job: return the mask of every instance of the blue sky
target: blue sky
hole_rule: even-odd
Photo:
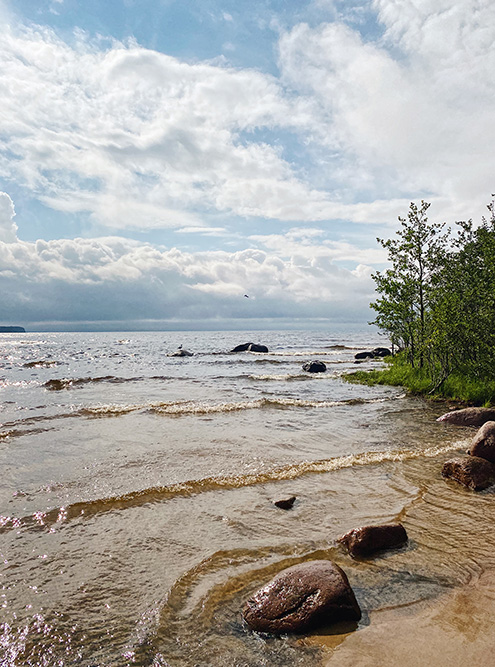
[[[390,236],[411,201],[431,201],[430,218],[450,222],[471,217],[479,221],[493,188],[495,17],[489,0],[327,0],[262,2],[143,0],[0,0],[3,35],[0,46],[0,84],[4,110],[0,116],[0,286],[4,295],[1,321],[41,329],[108,328],[216,326],[274,327],[292,322],[307,326],[370,320],[373,291],[372,271],[384,267],[385,258],[375,236]]]

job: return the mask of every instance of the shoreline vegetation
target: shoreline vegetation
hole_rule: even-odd
[[[370,385],[383,384],[404,387],[413,394],[434,398],[451,399],[467,404],[489,406],[495,404],[495,201],[486,206],[491,214],[476,227],[472,221],[456,222],[457,230],[445,229],[445,223],[430,223],[426,214],[430,205],[423,200],[419,206],[411,202],[407,218],[398,217],[401,225],[394,238],[377,240],[387,252],[390,268],[373,274],[378,298],[369,306],[377,312],[373,322],[390,340],[392,348],[401,351],[389,360],[386,369],[354,372],[345,376],[348,381]]]

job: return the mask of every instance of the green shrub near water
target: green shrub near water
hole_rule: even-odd
[[[488,406],[495,403],[495,381],[485,381],[474,379],[459,371],[446,378],[440,386],[436,386],[434,380],[429,373],[427,368],[412,367],[403,354],[388,358],[386,368],[368,371],[357,371],[344,376],[345,380],[352,383],[366,384],[370,386],[379,385],[402,386],[413,394],[430,396],[434,398],[449,398],[471,404]]]

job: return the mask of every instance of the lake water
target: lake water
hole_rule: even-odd
[[[0,529],[1,593],[0,664],[5,667],[81,665],[87,667],[157,666],[282,667],[334,664],[385,665],[400,632],[414,648],[409,658],[393,658],[403,665],[416,665],[426,629],[431,633],[432,664],[453,666],[466,646],[478,656],[495,647],[483,624],[495,597],[491,576],[495,563],[495,495],[491,489],[476,495],[440,478],[443,461],[466,448],[474,431],[434,421],[450,406],[407,396],[400,388],[355,386],[342,381],[341,374],[354,369],[354,353],[385,344],[372,330],[361,332],[203,332],[3,334],[0,339],[0,384],[2,395],[0,442]],[[244,601],[283,568],[314,558],[331,558],[345,570],[364,614],[358,627],[327,627],[307,635],[276,638],[251,633],[241,621]],[[354,560],[337,545],[337,537],[355,526],[401,520],[411,538],[404,548],[367,560]],[[252,340],[269,346],[268,354],[229,352],[235,345]],[[302,363],[314,359],[325,361],[328,372],[314,375],[303,372]],[[294,495],[297,499],[291,511],[279,510],[272,501]],[[185,358],[168,357],[180,344],[195,354]]]

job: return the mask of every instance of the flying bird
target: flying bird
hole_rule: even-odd
[[[249,298],[251,298],[246,294],[244,294],[244,297]]]

